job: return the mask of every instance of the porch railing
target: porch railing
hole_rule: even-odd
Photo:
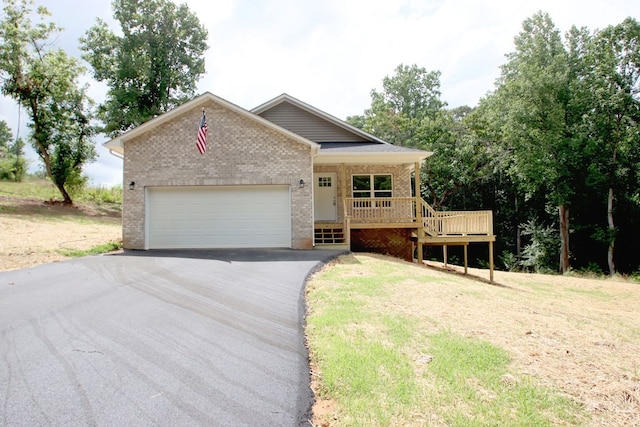
[[[415,198],[409,197],[401,198],[346,198],[345,203],[345,211],[352,223],[406,223],[415,221]]]
[[[400,197],[398,198],[345,198],[345,216],[352,224],[363,223],[369,224],[374,223],[392,223],[405,224],[417,222],[415,198],[411,197]],[[426,233],[432,236],[480,235],[493,235],[493,224],[492,211],[436,211],[425,201],[421,199],[422,218],[423,226]]]

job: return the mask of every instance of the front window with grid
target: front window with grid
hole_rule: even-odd
[[[352,193],[354,198],[385,198],[392,197],[392,175],[376,175],[373,174],[369,175],[352,175]]]

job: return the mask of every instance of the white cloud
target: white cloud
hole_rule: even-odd
[[[594,29],[617,24],[628,16],[640,17],[640,3],[636,0],[532,0],[528,2],[493,0],[328,0],[320,2],[303,2],[295,0],[186,0],[208,30],[210,48],[206,55],[207,74],[198,84],[200,92],[210,91],[248,110],[285,91],[340,118],[363,112],[370,102],[370,91],[381,86],[383,77],[391,74],[401,62],[441,71],[442,97],[452,107],[466,104],[472,106],[492,88],[505,55],[513,49],[513,37],[520,31],[522,21],[539,10],[548,12],[563,34],[573,25]],[[112,22],[110,0],[39,0],[52,11],[54,19],[68,30],[59,42],[71,53],[77,54],[77,40],[94,22],[97,15]],[[100,160],[86,169],[96,183],[112,183],[115,176],[121,176],[121,161],[102,151]],[[0,103],[0,118],[5,118],[13,127],[17,115],[3,99]],[[98,102],[107,88],[94,84],[90,92]]]

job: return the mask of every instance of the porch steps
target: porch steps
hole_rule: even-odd
[[[339,250],[348,251],[349,249],[347,244],[318,244],[314,246],[315,251],[316,250]]]
[[[316,227],[314,230],[314,239],[316,245],[328,245],[345,244],[345,238],[344,231],[342,227]]]

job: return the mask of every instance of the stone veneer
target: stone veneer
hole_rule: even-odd
[[[222,186],[245,185],[289,185],[291,189],[291,248],[310,249],[313,243],[312,166],[311,148],[303,143],[278,132],[267,126],[212,101],[208,101],[193,108],[137,137],[125,141],[123,220],[123,247],[129,249],[145,249],[145,188],[155,186]],[[196,147],[195,142],[203,106],[206,112],[208,128],[207,153],[201,156]],[[298,184],[301,179],[310,184],[301,189]],[[127,184],[135,181],[135,189],[130,191]]]

